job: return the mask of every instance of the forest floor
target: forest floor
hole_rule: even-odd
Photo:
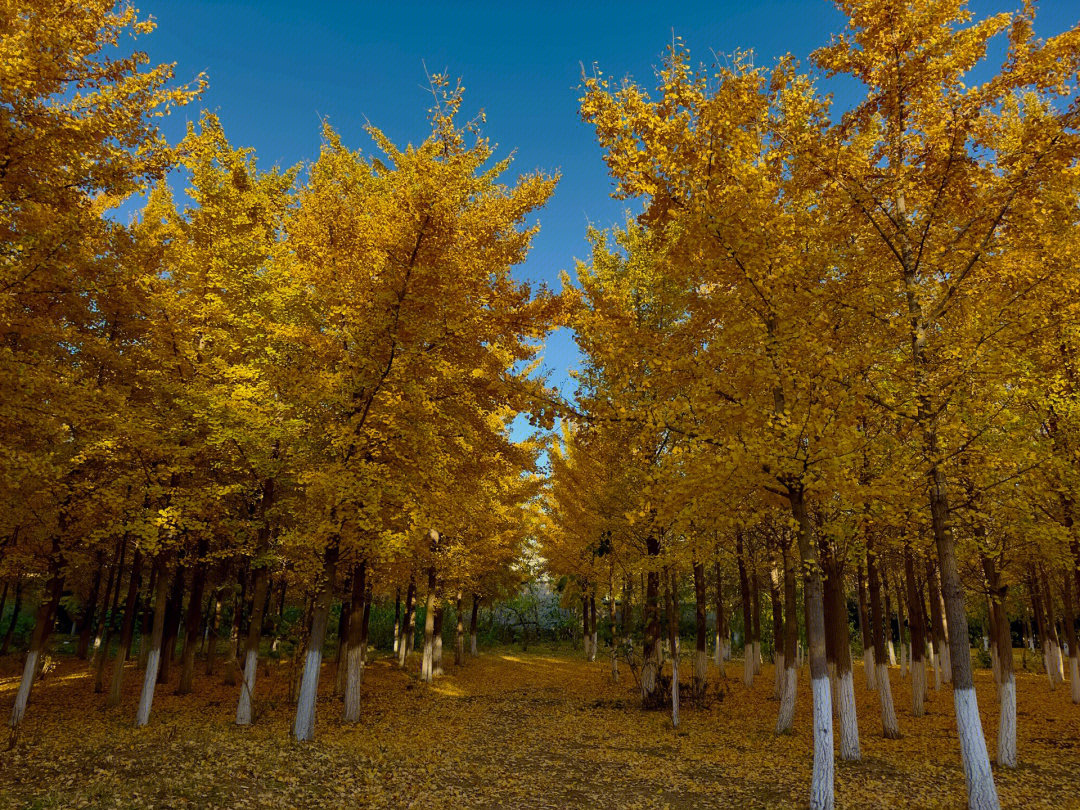
[[[324,666],[315,742],[301,745],[289,739],[292,711],[287,699],[288,665],[282,664],[258,682],[259,716],[254,727],[233,726],[237,688],[223,686],[221,676],[196,678],[195,695],[174,696],[175,684],[158,687],[149,727],[135,729],[133,721],[141,679],[133,668],[127,675],[123,705],[107,710],[80,661],[64,660],[35,690],[15,749],[0,751],[0,808],[144,807],[255,808],[280,807],[669,808],[805,806],[811,759],[810,707],[805,668],[801,672],[794,734],[776,737],[772,666],[767,664],[751,690],[741,684],[739,662],[730,662],[726,681],[712,667],[706,704],[696,707],[684,696],[681,727],[673,731],[668,712],[639,710],[634,679],[623,664],[621,681],[612,684],[608,659],[591,662],[538,648],[536,652],[488,651],[425,687],[413,670],[402,672],[383,656],[371,662],[363,684],[363,722],[353,727],[340,722],[340,701],[332,697],[334,666]],[[910,681],[890,671],[903,739],[882,739],[877,693],[867,692],[858,664],[855,675],[863,760],[836,764],[837,807],[961,807],[965,797],[950,692],[931,693],[927,716],[915,720],[910,709]],[[1080,807],[1080,707],[1070,703],[1067,686],[1051,692],[1044,676],[1018,674],[1019,769],[994,771],[1003,807]],[[990,672],[979,670],[976,685],[991,754],[995,749],[997,701]],[[0,708],[9,712],[17,679],[0,677]]]

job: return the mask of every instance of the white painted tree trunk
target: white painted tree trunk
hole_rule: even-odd
[[[838,712],[840,729],[840,758],[845,761],[859,761],[861,757],[856,706],[855,701],[852,671],[848,670],[838,677],[837,699],[839,706]]]
[[[797,695],[797,669],[793,666],[783,669],[784,686],[780,702],[780,706],[776,728],[776,733],[781,734],[790,732],[792,727]]]
[[[873,647],[868,647],[863,649],[863,658],[865,677],[867,689],[871,691],[877,689],[875,674],[876,671],[874,662]]]
[[[1016,699],[1015,682],[1010,671],[1008,678],[999,686],[1000,715],[999,719],[997,761],[999,766],[1013,768],[1017,767],[1016,724]]]
[[[899,651],[900,669],[900,673],[901,679],[906,678],[908,673],[908,661],[909,655],[907,654],[907,645],[901,642]]]
[[[313,739],[315,726],[315,710],[319,679],[321,670],[322,652],[321,644],[317,648],[309,647],[306,657],[297,705],[297,712],[294,722],[293,735],[298,740],[305,741]]]
[[[753,682],[754,672],[753,647],[752,643],[747,643],[744,648],[744,656],[743,677],[744,683],[747,687],[751,687]]]
[[[940,658],[941,662],[941,675],[943,683],[952,683],[951,649],[947,640],[942,646],[942,650]]]
[[[890,739],[896,739],[900,737],[900,733],[895,710],[888,671],[888,667],[883,663],[876,666],[876,676],[881,708],[883,731],[883,736]]]
[[[969,810],[999,810],[1000,806],[995,787],[981,725],[974,687],[954,689],[954,700],[956,711],[958,733],[967,788]]]
[[[24,665],[22,677],[16,695],[15,702],[9,724],[12,729],[17,729],[25,713],[40,655],[40,651],[32,648],[28,654]]]
[[[774,698],[781,701],[785,687],[785,675],[784,654],[779,651],[774,654],[775,661],[774,672]]]
[[[897,660],[894,643],[890,638],[886,644],[887,653],[890,666],[897,666]]]
[[[245,661],[242,676],[241,690],[237,706],[236,725],[250,725],[252,721],[252,703],[257,675],[258,653],[254,650],[248,650],[245,655]]]
[[[149,650],[142,689],[138,706],[135,725],[140,727],[148,724],[160,662],[161,649],[159,645]]]
[[[834,806],[834,773],[833,752],[834,746],[830,689],[827,676],[812,679],[814,734],[814,756],[811,785],[810,804],[811,810],[831,810]]]

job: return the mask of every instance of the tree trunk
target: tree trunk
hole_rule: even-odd
[[[220,587],[214,589],[213,598],[213,608],[209,618],[207,633],[208,640],[205,667],[205,675],[212,676],[217,652],[218,637],[222,608],[222,598]]]
[[[694,562],[693,567],[693,572],[695,595],[695,655],[692,690],[694,698],[700,701],[704,698],[707,685],[707,667],[708,663],[707,642],[707,612],[706,589],[704,566],[702,562]]]
[[[442,659],[443,649],[443,626],[445,605],[440,598],[436,607],[433,640],[432,667],[432,673],[433,677],[439,677],[443,675]]]
[[[783,653],[783,614],[780,577],[780,569],[774,564],[771,569],[769,583],[773,625],[773,652],[774,674],[774,699],[778,700],[782,699],[784,674]]]
[[[224,683],[230,686],[235,686],[238,666],[238,653],[239,639],[243,618],[244,606],[246,602],[247,584],[246,570],[242,567],[238,574],[239,590],[234,593],[234,604],[225,664]]]
[[[138,593],[141,582],[142,554],[137,547],[133,556],[132,564],[125,601],[123,622],[121,628],[120,643],[112,672],[109,695],[107,701],[107,706],[116,706],[120,704],[124,667],[130,648],[138,610]]]
[[[293,729],[293,737],[299,741],[310,741],[314,735],[316,702],[322,658],[322,653],[329,617],[330,606],[334,590],[334,583],[338,551],[338,539],[334,537],[325,551],[322,575],[318,584],[312,611],[311,627],[307,645],[303,675],[298,697],[296,714]]]
[[[927,676],[925,658],[925,619],[923,613],[922,602],[915,576],[914,563],[910,547],[905,544],[904,553],[905,576],[908,599],[911,634],[911,668],[913,715],[919,718],[925,714],[925,704],[927,685]]]
[[[94,676],[94,692],[99,694],[102,690],[102,674],[108,651],[108,641],[106,637],[109,626],[109,603],[114,587],[118,590],[120,586],[120,554],[122,547],[118,544],[117,551],[107,577],[102,609],[97,617],[92,647],[88,644],[91,654],[90,666]]]
[[[99,551],[97,564],[91,589],[80,620],[79,639],[77,648],[76,657],[81,660],[87,660],[89,646],[95,623],[95,619],[102,576],[103,562]],[[7,591],[7,585],[5,582],[4,591],[4,598],[0,599],[0,617],[3,612],[3,604]],[[102,603],[108,606],[108,587]]]
[[[1068,648],[1070,662],[1069,667],[1069,675],[1071,699],[1074,704],[1080,703],[1080,653],[1075,625],[1075,605],[1071,572],[1067,570],[1063,580],[1064,626],[1065,638]]]
[[[400,588],[395,588],[395,615],[393,629],[393,646],[392,650],[394,655],[397,656],[399,652],[399,648],[401,631],[400,623],[401,613],[401,599]]]
[[[472,599],[472,605],[470,627],[470,653],[473,657],[478,655],[478,612],[480,600],[479,595],[474,593]]]
[[[595,661],[597,655],[598,637],[596,611],[595,590],[595,584],[589,598],[591,641],[590,650],[591,654],[590,661]]]
[[[863,650],[863,660],[866,684],[868,690],[876,690],[876,668],[874,660],[872,636],[867,606],[866,588],[863,569],[860,561],[857,570],[857,578],[860,624],[861,635]]]
[[[716,665],[720,671],[720,676],[726,679],[725,664],[727,650],[725,648],[727,639],[726,626],[726,613],[723,587],[722,568],[718,559],[714,566],[714,572],[716,584],[716,608],[714,656]]]
[[[801,484],[794,482],[789,485],[788,498],[798,529],[797,533],[800,552],[805,573],[804,582],[806,609],[806,623],[813,702],[814,758],[809,805],[813,810],[831,810],[834,805],[834,778],[832,713],[825,645],[825,633],[822,579],[814,527],[807,508]]]
[[[797,694],[797,658],[796,647],[798,633],[796,599],[796,582],[797,572],[796,561],[787,544],[782,547],[782,556],[784,572],[785,625],[783,643],[783,687],[776,729],[777,734],[789,733],[792,728]]]
[[[403,623],[403,637],[399,646],[399,667],[404,668],[406,663],[408,654],[412,651],[413,638],[415,634],[415,578],[411,575],[407,591],[405,605],[405,613]]]
[[[872,538],[867,536],[867,564],[873,641],[876,666],[876,677],[880,701],[883,732],[883,736],[889,739],[898,739],[900,734],[893,701],[886,655],[884,622],[886,618],[882,613],[881,582],[879,575],[878,561]]]
[[[345,658],[346,676],[344,694],[344,707],[343,720],[348,723],[357,723],[360,718],[360,688],[364,666],[363,631],[363,618],[366,605],[365,595],[367,586],[366,573],[366,560],[362,560],[353,570],[351,580],[350,613],[347,624],[347,640]]]
[[[437,607],[436,582],[436,569],[432,564],[428,569],[428,575],[424,635],[424,645],[421,672],[421,680],[428,683],[432,682],[434,675],[434,649],[435,615]]]
[[[462,612],[462,602],[463,596],[461,590],[456,593],[455,613],[456,617],[455,632],[455,665],[460,666],[464,664],[465,651],[464,650],[464,620]]]
[[[646,575],[645,600],[643,609],[644,631],[641,685],[643,705],[647,707],[658,705],[661,701],[657,698],[659,671],[660,621],[658,601],[660,581],[659,572],[650,568]],[[651,532],[647,539],[647,550],[650,557],[655,558],[659,553],[659,540]]]
[[[6,655],[15,631],[22,605],[23,583],[21,574],[16,580],[15,598],[12,615],[0,649],[0,655]]]
[[[258,653],[263,621],[266,597],[268,593],[269,571],[264,563],[254,570],[252,612],[245,643],[241,690],[238,700],[236,718],[236,725],[249,725],[252,721],[254,699],[257,675]]]
[[[155,687],[158,680],[158,670],[163,654],[163,645],[165,633],[166,609],[169,597],[168,558],[163,552],[154,563],[157,573],[153,603],[153,619],[152,634],[147,647],[147,660],[143,684],[136,716],[136,726],[144,726],[148,724]]]
[[[936,570],[932,561],[928,558],[925,565],[927,592],[931,622],[931,640],[932,646],[931,657],[935,672],[934,691],[940,690],[942,684],[945,680],[943,675],[945,640],[944,622],[941,610],[940,594],[937,583]]]
[[[169,679],[172,661],[175,653],[175,646],[183,604],[183,595],[185,586],[186,570],[184,564],[179,564],[176,569],[166,607],[164,631],[162,643],[158,676],[158,683],[167,684]]]
[[[672,654],[671,702],[673,727],[678,729],[679,723],[679,661],[677,637],[679,628],[677,594],[677,584],[674,569],[670,569],[668,579],[669,583],[667,605],[669,642]]]
[[[157,589],[157,578],[160,574],[160,567],[156,562],[151,567],[151,573],[145,596],[141,601],[140,648],[139,652],[138,665],[139,669],[145,669],[148,658],[153,625],[154,606],[154,599]]]
[[[355,584],[354,579],[356,572],[355,565],[350,575],[346,590],[349,595],[348,600],[343,599],[341,603],[337,633],[338,640],[335,664],[335,684],[334,693],[337,698],[344,695],[347,664],[347,655],[350,639],[349,627],[351,618],[351,597]]]
[[[29,647],[9,723],[11,729],[10,744],[13,745],[17,739],[21,721],[24,716],[34,681],[38,671],[41,656],[51,632],[63,589],[63,562],[60,555],[58,539],[53,539],[50,561],[50,577],[42,594],[42,598],[37,610]]]
[[[1045,574],[1040,573],[1040,591],[1043,599],[1046,622],[1046,632],[1044,636],[1045,656],[1049,671],[1052,675],[1051,679],[1053,687],[1064,682],[1064,677],[1060,638],[1057,630],[1056,613],[1052,590]]]
[[[125,537],[120,547],[115,566],[115,579],[111,576],[108,585],[104,607],[95,641],[94,668],[94,694],[100,694],[104,687],[104,668],[108,655],[112,633],[112,619],[115,615],[118,607],[124,560],[126,554],[127,538]],[[110,598],[109,593],[111,589],[111,608],[109,602]],[[118,650],[118,656],[122,654]]]
[[[826,559],[832,585],[830,591],[833,602],[832,608],[829,612],[833,623],[834,646],[836,657],[836,688],[833,693],[838,704],[837,713],[840,724],[840,758],[844,761],[860,761],[861,755],[852,672],[852,663],[850,651],[850,637],[846,601],[844,597],[843,572],[834,555],[830,553]]]
[[[206,546],[204,542],[199,549],[200,560],[193,573],[191,588],[185,619],[185,635],[181,663],[181,674],[177,694],[189,694],[192,690],[196,647],[198,643],[202,621],[203,597],[207,575],[206,564],[201,561],[206,552]]]
[[[1000,678],[998,689],[1000,709],[999,719],[997,760],[999,767],[1015,768],[1017,764],[1016,730],[1017,726],[1015,680],[1013,670],[1012,645],[1006,609],[1008,586],[1002,583],[1000,572],[991,558],[984,555],[982,559],[983,570],[986,577],[992,609],[995,615]]]
[[[752,685],[754,673],[754,653],[752,635],[751,595],[750,582],[747,572],[743,550],[742,534],[738,531],[736,537],[738,568],[741,594],[744,631],[744,652],[743,675],[744,684],[748,687]]]

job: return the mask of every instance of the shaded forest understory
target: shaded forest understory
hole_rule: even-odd
[[[0,752],[0,807],[410,807],[545,808],[578,807],[661,808],[803,806],[810,777],[810,702],[802,669],[794,734],[777,737],[772,665],[766,664],[750,690],[742,685],[737,662],[722,681],[712,668],[705,706],[684,705],[681,727],[673,731],[668,711],[642,712],[635,678],[623,667],[621,681],[612,684],[608,660],[592,662],[538,648],[536,652],[494,651],[469,660],[429,686],[418,681],[418,655],[403,673],[388,658],[376,657],[365,671],[361,724],[342,724],[339,699],[333,698],[333,664],[324,665],[318,708],[320,733],[314,742],[299,744],[286,739],[294,712],[287,699],[289,665],[275,661],[269,678],[260,681],[259,717],[251,728],[235,727],[235,687],[223,686],[221,676],[196,676],[194,695],[174,696],[176,683],[160,688],[152,724],[137,730],[132,723],[140,679],[128,676],[122,706],[107,711],[82,661],[64,660],[34,688],[33,707],[15,749]],[[836,800],[843,807],[897,806],[956,807],[966,801],[950,689],[931,691],[925,718],[911,717],[910,680],[890,671],[903,738],[882,739],[877,694],[866,689],[861,666],[854,666],[863,762],[837,762]],[[994,768],[1003,807],[1071,806],[1080,782],[1080,716],[1070,704],[1068,688],[1049,691],[1045,678],[1017,672],[1020,766],[1014,771]],[[998,707],[991,672],[976,670],[979,704],[991,751]],[[4,662],[0,700],[11,701],[18,681],[11,660]],[[685,653],[682,672],[693,670]]]

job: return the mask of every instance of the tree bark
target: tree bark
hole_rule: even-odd
[[[889,739],[899,739],[900,733],[893,702],[886,654],[884,627],[885,617],[882,612],[881,583],[879,575],[878,561],[872,538],[867,536],[867,564],[873,640],[876,665],[876,678],[880,700],[883,736]]]
[[[741,530],[736,536],[737,559],[741,594],[744,631],[744,651],[743,678],[744,684],[749,688],[752,684],[755,671],[753,658],[754,654],[752,635],[751,595],[750,584],[744,557]]]
[[[185,635],[181,660],[181,674],[177,694],[189,694],[192,690],[196,649],[199,639],[202,620],[203,597],[207,575],[206,564],[200,560],[205,555],[207,546],[201,542],[199,552],[200,561],[193,572],[191,588],[185,619]]]
[[[363,618],[366,606],[367,571],[366,560],[362,560],[353,570],[351,580],[350,613],[347,624],[347,640],[345,658],[346,677],[345,682],[343,720],[348,723],[357,723],[360,718],[360,688],[364,666],[363,631]]]
[[[913,557],[909,546],[905,545],[904,552],[905,579],[907,588],[911,634],[911,662],[913,713],[917,718],[925,715],[925,703],[927,687],[927,676],[925,658],[925,618],[923,614],[922,601],[916,581]]]
[[[99,551],[97,564],[91,588],[80,620],[79,639],[77,648],[76,657],[81,660],[87,660],[89,645],[94,627],[102,575],[102,570],[104,565]],[[4,586],[4,598],[0,598],[0,616],[3,612],[3,605],[7,592],[7,582]],[[102,603],[108,606],[108,587]]]
[[[797,533],[800,553],[805,573],[804,582],[806,609],[806,622],[813,703],[814,737],[814,758],[809,806],[814,810],[830,810],[834,805],[834,777],[832,713],[826,653],[822,578],[814,527],[808,511],[801,483],[792,481],[788,486],[788,498],[798,529]]]
[[[252,613],[245,642],[241,689],[237,704],[236,725],[249,725],[252,721],[254,699],[257,675],[258,653],[263,621],[266,597],[268,593],[269,571],[264,563],[254,570]]]
[[[428,569],[428,575],[424,635],[424,645],[421,672],[421,680],[428,683],[432,682],[434,675],[434,649],[435,613],[437,608],[436,579],[436,568],[432,564]]]
[[[166,554],[160,554],[154,564],[157,571],[156,585],[153,603],[153,619],[152,634],[147,649],[147,660],[142,689],[136,716],[136,726],[144,726],[148,724],[156,684],[158,680],[158,671],[163,654],[163,645],[165,633],[166,609],[169,596],[168,560]]]
[[[460,666],[464,664],[465,653],[464,648],[464,620],[462,612],[463,593],[459,589],[456,595],[455,612],[456,617],[455,632],[455,665]]]
[[[797,694],[797,655],[796,650],[798,631],[797,623],[796,592],[797,567],[795,559],[786,543],[782,548],[782,556],[784,571],[785,626],[783,644],[783,686],[776,729],[777,734],[789,733],[792,728]]]
[[[669,586],[667,590],[668,594],[667,604],[669,641],[672,655],[671,703],[673,728],[679,728],[679,675],[678,632],[679,622],[678,618],[677,585],[674,570],[670,569],[668,573]]]
[[[867,690],[876,690],[876,667],[874,659],[872,635],[868,613],[865,580],[861,560],[857,569],[857,578],[860,624],[863,652],[863,660]]]
[[[23,590],[23,582],[20,574],[16,579],[15,598],[12,615],[0,649],[0,655],[6,655],[15,631],[21,610]]]
[[[995,615],[995,625],[998,633],[996,641],[998,649],[999,682],[998,691],[1000,710],[999,718],[997,762],[1000,767],[1016,768],[1017,764],[1016,731],[1017,727],[1015,677],[1014,679],[1011,635],[1006,609],[1008,586],[1004,584],[994,560],[983,554],[982,564],[988,587],[991,605]]]
[[[138,594],[141,581],[142,557],[141,550],[135,548],[125,601],[123,622],[121,628],[120,643],[112,672],[109,695],[107,701],[107,706],[116,706],[120,703],[125,663],[130,649],[136,621]]]
[[[707,685],[707,667],[708,663],[707,642],[707,612],[706,589],[704,566],[702,562],[694,562],[693,567],[693,574],[695,594],[695,656],[693,678],[693,695],[695,699],[700,700],[704,698]]]
[[[54,538],[49,564],[50,575],[35,616],[35,621],[28,651],[9,723],[10,729],[10,744],[13,746],[18,737],[19,727],[26,710],[33,684],[39,668],[39,661],[52,630],[53,624],[63,589],[63,561],[60,554],[58,539]]]
[[[470,627],[470,653],[473,657],[478,655],[478,612],[480,600],[480,596],[474,593],[472,599],[472,603]]]
[[[299,741],[308,741],[314,738],[316,701],[322,660],[322,653],[329,617],[330,604],[333,596],[338,550],[338,540],[335,536],[324,551],[323,570],[317,588],[312,610],[311,627],[307,645],[303,675],[298,696],[296,714],[293,727],[293,737]]]
[[[403,624],[404,634],[400,645],[398,662],[400,667],[404,669],[408,655],[412,650],[413,638],[415,634],[415,578],[411,575],[407,591]]]

